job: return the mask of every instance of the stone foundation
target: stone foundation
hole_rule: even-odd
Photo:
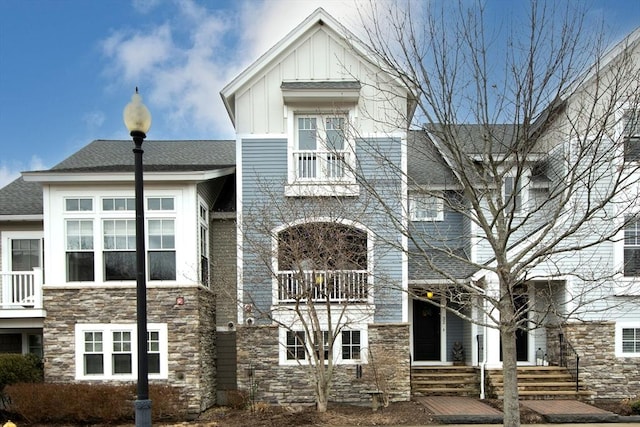
[[[216,397],[215,332],[215,298],[212,292],[200,287],[169,288],[153,287],[147,289],[148,323],[166,323],[168,330],[168,380],[150,380],[150,383],[165,384],[180,388],[182,396],[186,401],[189,413],[198,413],[215,404]],[[136,291],[134,287],[110,288],[87,287],[79,289],[65,289],[47,288],[44,292],[44,306],[47,312],[44,324],[44,350],[45,382],[75,382],[75,323],[136,323]],[[176,305],[177,296],[184,297],[184,305]]]
[[[566,324],[559,328],[547,328],[547,341],[550,363],[559,364],[559,344],[558,333],[563,332],[565,338],[574,348],[580,357],[579,364],[579,372],[580,380],[588,390],[594,392],[593,399],[615,399],[636,398],[640,393],[640,360],[632,358],[615,357],[615,322],[589,322],[576,324]]]
[[[238,358],[237,377],[239,390],[244,391],[252,400],[278,404],[315,404],[315,395],[313,389],[313,376],[308,366],[279,366],[278,326],[240,326],[237,332]],[[372,399],[364,390],[383,390],[392,401],[406,401],[410,399],[409,325],[405,324],[374,324],[368,326],[369,344],[369,362],[361,366],[361,377],[358,371],[358,365],[335,365],[329,401],[367,403]]]

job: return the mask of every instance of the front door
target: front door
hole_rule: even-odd
[[[441,357],[441,325],[440,308],[430,303],[419,300],[413,300],[413,347],[414,361],[440,361]]]

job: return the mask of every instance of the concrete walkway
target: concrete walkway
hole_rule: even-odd
[[[640,416],[630,417],[623,417],[577,400],[520,400],[521,405],[537,413],[548,423],[561,423],[567,427],[572,423],[589,423],[589,427],[594,427],[598,425],[593,423],[618,423],[617,427],[627,424],[636,426],[640,425]],[[503,420],[503,413],[476,398],[452,396],[427,396],[414,398],[432,413],[434,418],[441,423],[461,425],[469,424],[478,427],[479,424],[501,424]],[[535,426],[541,427],[545,424],[535,424]]]

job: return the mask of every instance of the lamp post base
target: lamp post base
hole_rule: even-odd
[[[152,427],[151,418],[151,408],[152,404],[151,400],[147,399],[145,400],[137,400],[134,402],[135,410],[135,427]]]

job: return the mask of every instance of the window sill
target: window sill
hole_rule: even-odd
[[[359,195],[359,185],[352,183],[338,183],[334,184],[330,183],[293,183],[285,186],[285,196],[290,197],[325,197],[338,196],[355,197]]]

